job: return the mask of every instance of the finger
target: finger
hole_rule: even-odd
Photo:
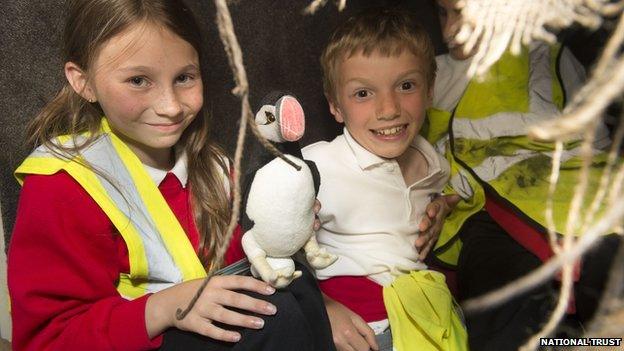
[[[445,200],[447,205],[451,208],[454,208],[461,199],[462,198],[458,195],[454,194],[453,195],[449,195],[445,196]]]
[[[212,286],[228,290],[242,290],[253,291],[265,295],[270,295],[274,293],[275,289],[267,283],[249,276],[233,275],[228,275],[226,276],[220,276],[212,277],[210,283]]]
[[[420,233],[418,237],[416,239],[414,243],[414,246],[419,249],[427,242],[428,236],[427,237],[426,233]]]
[[[427,244],[419,253],[419,260],[424,261],[431,250],[435,241],[433,240],[427,243]]]
[[[436,201],[438,201],[436,198],[436,200],[428,205],[426,209],[427,216],[432,219],[436,217],[440,211],[441,208],[439,203]]]
[[[424,232],[428,230],[430,227],[432,223],[431,219],[429,217],[423,216],[423,217],[420,222],[418,228],[420,232]]]
[[[366,343],[364,350],[368,350],[371,348],[374,350],[378,350],[378,344],[377,344],[374,332],[370,326],[362,320],[358,318],[352,318],[353,324],[357,331],[364,339]]]
[[[227,342],[237,342],[241,340],[241,335],[237,332],[227,330],[220,328],[216,326],[207,319],[203,319],[198,327],[193,330],[192,331],[210,338]]]
[[[320,229],[321,225],[321,223],[319,219],[317,218],[319,217],[315,217],[314,222],[314,223],[313,227],[314,231],[318,231]]]
[[[264,319],[244,314],[222,307],[223,306],[214,305],[210,314],[209,319],[223,323],[228,325],[244,327],[252,329],[261,329],[264,325]]]
[[[337,351],[355,351],[355,349],[350,345],[349,344],[347,340],[340,339],[336,338],[334,338],[334,343],[336,347]]]
[[[265,315],[272,315],[276,313],[276,307],[272,304],[268,302],[248,296],[242,293],[228,290],[222,290],[218,294],[214,294],[214,302],[220,305],[225,306],[232,307],[243,310]],[[210,311],[206,311],[206,314],[210,314]]]
[[[315,203],[313,209],[314,213],[317,214],[320,212],[321,206],[321,202],[317,199],[316,198]]]
[[[343,332],[343,335],[347,343],[353,350],[358,351],[370,351],[370,346],[367,340],[360,333],[357,329],[348,329]]]

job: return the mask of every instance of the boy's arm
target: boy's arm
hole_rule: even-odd
[[[334,342],[338,351],[346,351],[353,350],[358,351],[379,350],[373,330],[368,325],[361,317],[340,303],[323,294],[323,297],[330,322]]]

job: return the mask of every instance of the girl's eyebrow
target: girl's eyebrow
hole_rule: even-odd
[[[120,67],[118,70],[122,72],[140,72],[147,73],[152,71],[153,69],[152,67],[141,65],[136,66]],[[197,64],[189,64],[185,66],[180,68],[179,71],[198,70],[199,70],[199,68]]]
[[[139,65],[138,66],[134,66],[122,67],[118,69],[119,71],[124,72],[137,72],[135,71],[144,72],[149,72],[153,69],[149,68],[151,67]]]

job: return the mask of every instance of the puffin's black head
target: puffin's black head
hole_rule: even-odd
[[[291,94],[285,91],[272,91],[263,98],[259,107],[256,111],[255,117],[255,121],[262,135],[269,140],[278,143],[297,141],[302,137],[305,130],[305,116],[302,107],[296,98]]]

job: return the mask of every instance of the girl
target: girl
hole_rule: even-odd
[[[264,282],[245,276],[213,276],[192,311],[182,320],[176,319],[176,309],[185,307],[199,288],[207,268],[217,269],[225,259],[216,255],[222,247],[229,216],[227,162],[218,148],[208,140],[208,118],[202,111],[203,95],[199,30],[188,8],[178,0],[69,0],[64,39],[64,72],[68,82],[29,126],[30,146],[40,145],[15,172],[23,187],[9,253],[9,288],[11,296],[13,324],[13,347],[17,350],[135,350],[176,348],[212,350],[247,349],[334,349],[320,295],[311,276],[295,281],[288,291],[277,292]],[[234,245],[225,258],[241,257],[240,246]]]

